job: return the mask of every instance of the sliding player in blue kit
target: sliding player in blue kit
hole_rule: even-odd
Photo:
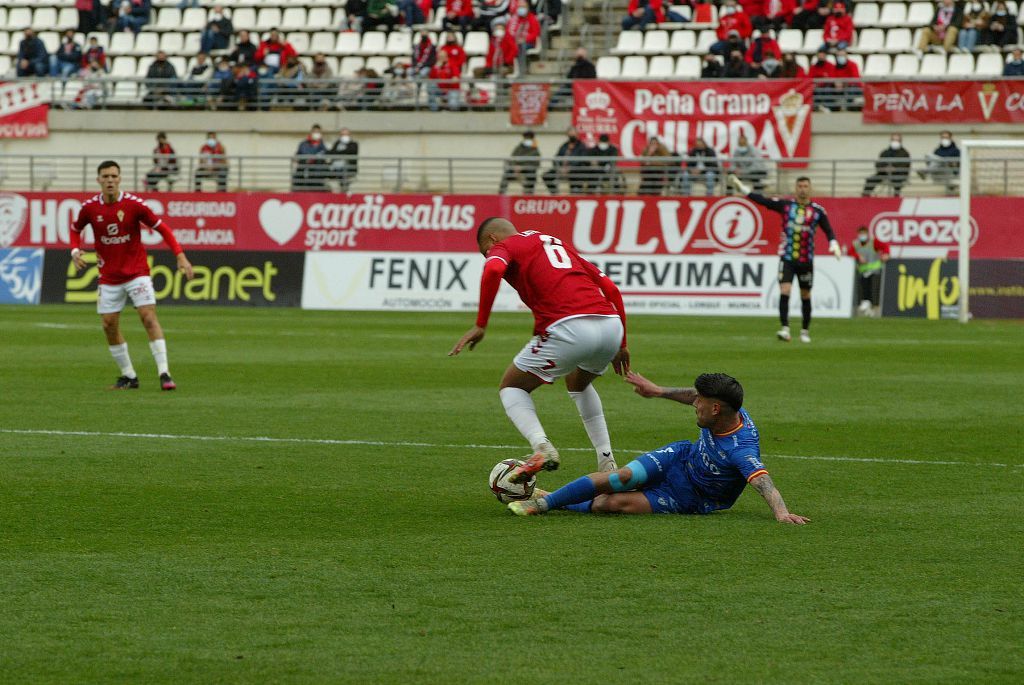
[[[779,522],[803,525],[810,519],[790,513],[760,458],[759,434],[749,414],[742,409],[743,389],[737,380],[725,374],[703,374],[697,377],[693,388],[662,388],[635,372],[629,372],[625,378],[640,396],[665,398],[694,406],[700,433],[698,442],[680,441],[642,455],[617,471],[597,473],[582,477],[553,492],[534,499],[509,503],[509,510],[518,515],[537,515],[559,508],[580,512],[638,514],[662,513],[705,514],[732,507],[748,483],[763,497]]]

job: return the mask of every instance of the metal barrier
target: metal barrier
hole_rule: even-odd
[[[694,165],[706,158],[657,157],[643,160],[601,157],[543,158],[403,157],[359,157],[357,173],[348,166],[350,159],[320,155],[308,157],[264,157],[228,156],[225,167],[211,167],[199,157],[178,156],[176,167],[157,166],[151,156],[120,158],[124,190],[212,191],[221,188],[231,191],[399,193],[622,194],[681,195],[727,195],[725,174],[734,169],[746,182],[770,194],[791,194],[796,177],[810,176],[817,196],[859,196],[865,193],[867,179],[876,175],[876,159],[848,160],[793,159],[782,162],[763,160],[760,171],[721,157],[719,171],[701,171]],[[101,156],[6,156],[0,159],[0,190],[97,192],[96,169]],[[956,190],[958,167],[929,158],[910,159],[905,182],[886,173],[875,179],[871,191],[875,195],[901,194],[916,196],[952,195]],[[1005,156],[975,160],[975,194],[1024,195],[1024,157]]]

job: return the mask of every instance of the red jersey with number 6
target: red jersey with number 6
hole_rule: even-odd
[[[142,227],[147,227],[158,231],[176,255],[183,251],[173,234],[138,196],[123,191],[113,204],[104,203],[102,195],[96,195],[83,204],[71,231],[71,247],[78,248],[81,242],[81,232],[90,224],[93,229],[101,284],[116,285],[150,274],[146,251],[141,238]]]
[[[504,278],[518,293],[524,304],[532,311],[535,321],[534,334],[541,334],[556,323],[574,317],[591,315],[604,316],[616,316],[620,315],[598,285],[604,276],[596,267],[558,239],[535,231],[527,231],[510,236],[494,245],[487,253],[486,260],[501,259],[507,266]]]

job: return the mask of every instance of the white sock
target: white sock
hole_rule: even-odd
[[[166,343],[164,339],[159,339],[150,342],[149,345],[158,369],[158,374],[164,374],[169,372],[167,357]]]
[[[541,444],[549,442],[537,415],[534,403],[529,393],[519,388],[502,388],[499,393],[502,403],[509,418],[515,426],[529,443],[532,449],[537,450]]]
[[[122,375],[131,378],[136,378],[136,373],[131,362],[128,350],[128,345],[126,342],[118,345],[110,345],[108,349],[118,366]]]
[[[594,386],[589,384],[583,392],[568,392],[569,396],[574,400],[586,431],[595,449],[599,460],[612,457],[611,443],[601,400]]]

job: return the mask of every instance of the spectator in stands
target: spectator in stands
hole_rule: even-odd
[[[517,55],[520,78],[528,73],[528,51],[534,48],[540,35],[540,24],[535,14],[531,12],[529,7],[525,2],[518,5],[514,15],[509,18],[506,27],[507,34],[512,37],[517,47]]]
[[[212,179],[216,181],[218,192],[226,192],[227,187],[228,165],[225,148],[218,139],[215,132],[210,131],[200,150],[198,164],[195,172],[193,188],[195,192],[202,192],[202,181],[206,179]]]
[[[328,110],[334,103],[338,88],[331,81],[334,77],[334,73],[324,53],[317,53],[313,59],[312,66],[307,77],[305,84],[306,91],[309,95],[311,101],[321,110]]]
[[[297,52],[291,44],[281,39],[280,31],[272,30],[266,40],[261,43],[254,56],[254,61],[258,67],[262,67],[269,76],[274,76],[288,61],[290,57],[297,56]]]
[[[339,132],[339,136],[328,152],[330,160],[331,177],[339,183],[339,191],[347,193],[351,185],[356,179],[358,172],[359,143],[353,140],[349,129],[342,127]]]
[[[179,172],[179,167],[176,153],[169,141],[166,133],[161,132],[156,135],[157,146],[153,149],[153,167],[146,175],[143,182],[144,190],[155,190],[161,180],[168,180],[168,190],[172,190],[174,181]]]
[[[491,103],[492,98],[488,90],[478,87],[476,83],[471,82],[465,95],[465,102],[469,107],[477,109],[488,107]]]
[[[766,180],[768,173],[766,162],[758,150],[750,144],[745,135],[741,134],[732,157],[732,168],[737,177],[744,183],[750,186],[757,192],[761,192],[766,186]]]
[[[990,20],[990,15],[985,6],[980,2],[976,2],[964,7],[963,20],[957,35],[957,46],[961,51],[973,52],[977,45]]]
[[[467,55],[459,42],[455,32],[449,31],[445,33],[444,43],[440,46],[439,50],[448,54],[449,63],[454,71],[461,75],[464,66],[467,60]]]
[[[638,194],[643,195],[662,195],[669,179],[670,169],[678,163],[678,158],[672,158],[669,151],[661,142],[657,136],[651,136],[640,156],[640,180]]]
[[[959,28],[963,21],[963,7],[952,0],[942,0],[937,7],[930,26],[923,28],[918,48],[921,52],[927,50],[933,45],[941,45],[946,52],[951,51],[957,44],[957,36]]]
[[[445,15],[443,21],[443,28],[449,31],[457,27],[463,34],[471,29],[475,18],[473,0],[445,0]]]
[[[718,27],[715,32],[719,40],[711,46],[710,51],[715,54],[725,56],[735,49],[745,52],[747,39],[752,35],[753,28],[749,17],[738,4],[736,0],[725,0],[725,4],[721,7]],[[736,40],[737,36],[742,45],[738,46]]]
[[[175,85],[167,82],[178,79],[178,75],[174,66],[168,59],[167,53],[161,50],[157,52],[156,57],[147,70],[146,75],[148,91],[143,100],[144,104],[152,104],[155,110],[159,105],[171,102]]]
[[[828,51],[820,49],[811,63],[807,75],[813,79],[822,79],[835,77],[835,66],[829,59]]]
[[[538,13],[541,24],[546,25],[550,27],[556,25],[562,12],[562,0],[548,0],[544,3],[538,2],[534,5]]]
[[[212,65],[207,54],[203,52],[199,52],[196,56],[194,61],[189,71],[188,80],[207,80],[212,74]]]
[[[297,55],[289,55],[286,62],[275,75],[269,96],[276,101],[292,103],[297,100],[306,78],[306,72],[305,67]]]
[[[755,76],[760,79],[765,79],[782,78],[781,71],[782,65],[780,61],[773,56],[769,55],[761,64],[759,68],[755,72]],[[754,64],[750,64],[752,69]]]
[[[778,62],[782,56],[781,50],[770,29],[761,33],[751,41],[745,55],[745,59],[752,67],[757,68],[767,59],[772,57]]]
[[[709,53],[702,58],[702,64],[701,79],[714,79],[723,78],[724,74],[724,69],[722,64],[717,56]]]
[[[20,41],[16,57],[16,76],[21,77],[44,77],[50,72],[50,57],[43,41],[37,37],[35,31],[30,28],[24,31],[23,39]]]
[[[122,31],[127,30],[137,34],[141,31],[143,26],[150,23],[152,10],[150,0],[115,0],[112,4],[112,14],[116,16],[115,31]]]
[[[99,45],[98,40],[94,35],[88,39],[87,45],[82,60],[82,64],[85,69],[90,69],[92,62],[96,62],[105,72],[107,67],[107,63],[105,51],[103,47]]]
[[[827,1],[817,0],[805,0],[794,9],[794,16],[791,25],[792,28],[805,32],[812,29],[823,29],[827,19],[831,14],[831,9]]]
[[[558,195],[560,182],[564,180],[568,182],[570,193],[574,195],[582,194],[585,189],[586,168],[589,166],[587,146],[579,139],[577,130],[571,126],[567,130],[567,139],[559,148],[552,163],[552,167],[542,174],[542,179],[550,194]]]
[[[461,88],[459,80],[460,74],[456,72],[450,63],[447,53],[442,52],[437,55],[437,60],[429,73],[429,80],[427,84],[428,104],[430,110],[435,112],[440,110],[440,101],[443,99],[450,110],[456,110],[459,105],[459,97]]]
[[[517,49],[514,39],[506,34],[504,25],[498,25],[493,29],[485,61],[485,66],[475,68],[474,77],[478,79],[486,78],[491,76],[504,77],[510,74],[514,71]]]
[[[807,74],[803,67],[799,65],[794,55],[790,54],[784,54],[781,61],[781,65],[779,73],[779,78],[791,79],[798,78],[806,78]]]
[[[78,24],[77,33],[87,34],[93,32],[100,25],[100,14],[102,7],[100,0],[75,0],[75,5],[78,15]]]
[[[66,78],[80,71],[82,67],[83,52],[81,46],[75,41],[75,30],[69,29],[64,32],[61,44],[57,51],[51,58],[50,75]]]
[[[340,31],[351,31],[361,33],[363,29],[362,26],[366,13],[366,4],[365,0],[345,0],[341,4],[344,8],[346,13],[340,27]]]
[[[502,175],[497,194],[506,195],[509,184],[515,182],[520,184],[524,195],[530,195],[534,194],[541,156],[536,144],[534,132],[529,130],[524,132],[521,140],[513,150],[509,158],[504,163]]]
[[[796,0],[765,0],[764,5],[764,16],[755,18],[752,22],[755,26],[763,31],[769,28],[777,32],[792,25],[795,11],[798,6]]]
[[[943,185],[947,194],[952,194],[956,188],[957,180],[959,173],[959,163],[960,151],[954,142],[951,131],[945,130],[940,133],[940,141],[939,145],[932,154],[926,155],[926,168],[917,172],[920,178],[925,179],[930,176],[933,182]]]
[[[845,49],[839,49],[835,56],[835,64],[833,68],[833,75],[839,79],[845,79],[834,84],[838,102],[836,107],[852,111],[859,109],[863,92],[861,83],[857,80],[861,75],[857,63],[850,59]]]
[[[313,124],[307,137],[299,144],[293,161],[292,184],[291,188],[293,192],[315,191],[323,191],[327,189],[325,183],[329,167],[326,159],[327,149],[322,139],[322,130],[318,124]]]
[[[437,50],[430,36],[427,32],[422,32],[413,46],[411,69],[412,76],[424,78],[428,77],[432,68],[435,64],[437,60]]]
[[[235,49],[230,53],[229,58],[232,64],[243,63],[256,65],[256,61],[255,57],[258,50],[257,46],[251,40],[249,31],[245,30],[240,30],[237,35],[235,45]]]
[[[714,7],[709,0],[693,0],[692,20],[695,24],[710,25],[715,23]]]
[[[1024,59],[1021,48],[1018,47],[1013,49],[1012,58],[1008,61],[1004,67],[1003,76],[1011,77],[1016,76],[1024,76]]]
[[[478,30],[490,32],[498,25],[506,23],[511,4],[511,0],[477,0],[475,15],[473,26]]]
[[[355,72],[356,79],[359,79],[359,84],[355,107],[368,109],[377,105],[384,88],[385,83],[380,74],[374,69],[367,67],[363,67]]]
[[[617,158],[621,156],[618,147],[611,143],[609,134],[601,134],[595,147],[589,149],[589,154],[593,159],[587,192],[591,194],[598,194],[608,192],[619,195],[625,191],[625,184],[624,179],[618,169]]]
[[[201,33],[200,44],[200,51],[208,53],[214,50],[224,50],[229,47],[230,39],[234,32],[233,24],[230,18],[226,13],[224,7],[216,4],[211,11],[205,30]]]
[[[189,7],[199,7],[199,0],[180,0],[179,5],[178,3],[178,8],[183,10]]]
[[[666,11],[663,0],[629,0],[627,11],[627,17],[622,20],[622,30],[644,29],[651,23],[657,24],[667,21],[677,23],[685,22],[686,18],[670,10]]]
[[[103,80],[105,76],[105,71],[98,61],[92,60],[87,67],[82,70],[81,74],[84,81],[83,87],[76,97],[73,107],[78,108],[90,109],[96,106],[107,94],[107,87]]]
[[[695,177],[704,180],[706,195],[711,196],[715,194],[715,187],[720,178],[721,168],[715,150],[706,144],[703,139],[697,138],[692,148],[688,151],[686,160],[683,165],[680,180],[680,190],[682,195],[690,196],[692,188],[692,182]]]
[[[722,77],[730,79],[747,79],[755,77],[756,73],[744,59],[744,53],[738,49],[730,52],[727,60],[724,66]]]
[[[210,97],[211,105],[215,109],[222,91],[223,83],[232,78],[232,69],[230,63],[227,58],[222,56],[216,63],[210,75],[206,88],[207,95]]]
[[[984,44],[1002,49],[1010,45],[1018,42],[1018,29],[1016,17],[1008,11],[1006,3],[1000,0],[994,4],[992,14],[983,40]]]
[[[552,98],[552,104],[559,105],[565,105],[571,100],[573,92],[572,81],[579,79],[581,80],[596,79],[597,75],[595,65],[588,58],[587,50],[582,46],[576,49],[575,60],[566,75],[566,79],[567,83],[563,83]]]
[[[853,20],[848,14],[845,2],[834,2],[830,16],[825,20],[824,31],[824,41],[822,48],[832,52],[846,49],[853,43],[855,30]]]
[[[901,196],[902,187],[907,183],[911,168],[910,153],[903,147],[901,134],[892,134],[888,147],[881,152],[878,159],[875,163],[875,172],[866,178],[862,193],[864,197],[871,196],[876,186],[880,184],[888,184],[892,187],[894,196]]]
[[[420,5],[418,0],[397,0],[396,4],[399,13],[398,15],[401,25],[409,27],[426,23],[426,16]]]
[[[391,31],[394,27],[396,23],[399,10],[394,0],[367,0],[365,16],[362,22],[362,31],[364,32],[382,27],[387,31]]]
[[[259,77],[252,64],[245,62],[236,62],[233,67],[233,72],[231,77],[222,81],[220,89],[221,101],[240,110],[249,110],[257,108],[258,103]]]

